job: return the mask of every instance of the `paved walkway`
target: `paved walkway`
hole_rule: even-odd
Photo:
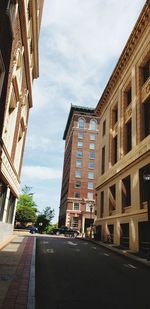
[[[1,249],[0,254],[0,309],[25,309],[34,308],[33,295],[30,290],[34,288],[32,285],[32,277],[31,279],[32,271],[31,273],[32,267],[32,261],[34,246],[34,242],[35,238],[34,236],[19,232],[14,234],[14,238],[3,248]],[[28,288],[30,284],[30,289]]]

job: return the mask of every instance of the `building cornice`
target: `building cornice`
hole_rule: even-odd
[[[134,52],[135,48],[135,47],[139,41],[145,29],[150,23],[150,0],[147,0],[140,15],[126,44],[115,68],[108,82],[100,99],[95,110],[95,111],[98,116],[101,111],[102,106],[107,102],[111,95],[119,79],[132,56]]]

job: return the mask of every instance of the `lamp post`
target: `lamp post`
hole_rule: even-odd
[[[145,180],[146,187],[147,201],[148,217],[148,225],[149,235],[148,233],[149,237],[149,247],[147,260],[150,261],[150,173],[145,174],[147,173],[145,173],[143,176],[144,182]]]
[[[90,205],[90,238],[92,238],[92,222],[91,224],[92,217],[93,207],[93,203],[90,203],[89,207]]]

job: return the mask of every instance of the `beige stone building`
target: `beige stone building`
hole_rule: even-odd
[[[12,232],[14,220],[16,203],[19,194],[20,184],[20,177],[27,129],[28,123],[29,111],[32,106],[32,90],[33,80],[39,76],[38,51],[38,43],[39,33],[43,3],[43,0],[2,0],[0,6],[0,242],[5,241]]]
[[[100,150],[101,162],[99,166],[99,177],[96,185],[97,199],[97,219],[96,221],[97,235],[102,241],[111,241],[116,245],[131,249],[133,251],[140,251],[147,252],[150,232],[148,222],[148,207],[146,191],[146,184],[144,178],[144,174],[150,174],[150,2],[146,1],[145,5],[130,36],[117,64],[101,97],[96,108],[96,113],[100,118]]]

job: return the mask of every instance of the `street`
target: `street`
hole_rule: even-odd
[[[85,240],[68,238],[50,237],[37,237],[36,262],[36,309],[66,309],[85,308],[89,309],[93,308],[110,309],[150,309],[149,283],[150,279],[150,270],[143,266],[124,257],[123,257]]]

